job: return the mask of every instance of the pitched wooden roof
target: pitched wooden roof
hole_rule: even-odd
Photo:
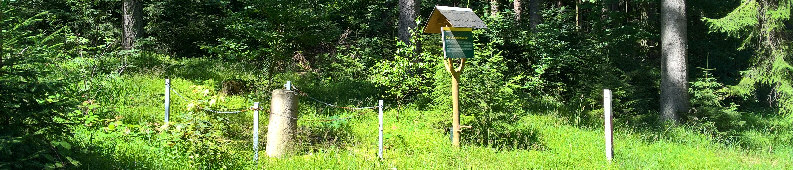
[[[436,6],[426,26],[425,25],[424,33],[440,33],[441,27],[451,27],[474,28],[487,28],[484,22],[469,8],[463,8],[443,6]]]

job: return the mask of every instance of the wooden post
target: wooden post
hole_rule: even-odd
[[[378,103],[378,107],[379,113],[378,117],[379,121],[379,131],[378,150],[378,156],[381,160],[383,157],[383,100],[379,100]]]
[[[612,94],[610,90],[608,89],[604,89],[604,119],[605,129],[604,127],[605,135],[605,151],[606,157],[608,161],[611,161],[613,157],[613,145],[612,140],[613,142],[612,129],[612,107],[611,109],[612,101]]]
[[[266,152],[269,157],[281,157],[287,154],[292,150],[293,144],[293,135],[296,130],[299,105],[298,104],[298,97],[294,91],[282,89],[275,89],[272,93],[271,105],[269,119],[266,148]]]
[[[452,120],[453,118],[452,127],[452,144],[455,148],[460,146],[460,130],[459,109],[459,83],[460,75],[463,70],[465,63],[465,58],[462,58],[460,65],[455,69],[453,65],[453,61],[451,58],[447,58],[445,64],[447,70],[452,76],[452,103],[453,109]]]
[[[165,79],[165,98],[164,109],[165,113],[164,116],[164,120],[165,124],[168,124],[169,122],[170,101],[170,94],[171,88],[170,79]]]
[[[456,72],[452,72],[452,82],[451,87],[452,85],[453,115],[453,127],[454,131],[453,136],[453,146],[458,147],[460,146],[460,134],[459,101],[459,79],[460,73]]]
[[[259,132],[258,128],[259,106],[259,102],[254,102],[253,107],[254,112],[253,115],[253,133],[252,131],[253,138],[253,142],[254,156],[253,158],[254,162],[258,161],[258,144],[259,138],[258,140]]]

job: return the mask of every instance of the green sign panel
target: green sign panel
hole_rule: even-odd
[[[444,54],[446,58],[473,58],[474,54],[473,47],[473,39],[472,28],[461,28],[447,27],[443,27],[441,31],[442,35],[443,45]]]

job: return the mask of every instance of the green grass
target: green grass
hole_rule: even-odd
[[[383,160],[377,159],[377,115],[372,111],[345,121],[329,122],[315,122],[310,119],[331,118],[335,115],[353,115],[357,113],[324,107],[310,100],[301,99],[300,133],[297,138],[300,148],[292,155],[278,159],[265,157],[267,114],[260,113],[260,159],[256,165],[252,160],[252,112],[237,114],[209,114],[189,109],[189,105],[208,105],[200,102],[186,102],[172,93],[171,127],[162,128],[163,100],[163,77],[171,77],[174,88],[187,98],[201,100],[216,100],[212,107],[221,108],[243,108],[258,100],[267,108],[269,89],[261,89],[242,96],[217,95],[217,83],[228,78],[239,78],[245,80],[261,80],[256,71],[244,72],[237,68],[219,66],[206,61],[181,61],[186,66],[207,68],[204,74],[177,71],[182,69],[149,70],[144,74],[128,74],[101,81],[104,97],[98,97],[97,101],[103,109],[104,120],[87,127],[76,128],[72,141],[85,150],[78,157],[83,167],[101,169],[182,169],[186,168],[215,169],[245,169],[256,167],[263,169],[356,169],[361,168],[384,169],[523,169],[531,168],[598,169],[793,169],[793,152],[788,145],[768,145],[775,148],[770,152],[766,149],[747,149],[718,143],[710,137],[683,126],[657,130],[638,130],[616,122],[614,160],[609,162],[605,160],[603,131],[599,126],[585,127],[573,125],[554,111],[533,113],[520,119],[514,126],[517,130],[531,132],[536,136],[529,149],[482,146],[466,141],[459,149],[451,147],[446,129],[449,119],[448,110],[423,110],[412,107],[388,107],[384,115],[385,151]],[[188,128],[202,128],[214,134],[198,137]],[[197,120],[208,120],[209,127],[199,127],[193,121]],[[477,138],[472,134],[464,134],[466,139]],[[321,89],[306,89],[306,91],[326,91]],[[286,79],[287,75],[276,79]]]

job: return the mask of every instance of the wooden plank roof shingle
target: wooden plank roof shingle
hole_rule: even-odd
[[[424,33],[440,33],[440,27],[452,27],[475,28],[487,28],[484,22],[469,8],[465,8],[442,6],[436,6],[426,26],[425,25]]]

